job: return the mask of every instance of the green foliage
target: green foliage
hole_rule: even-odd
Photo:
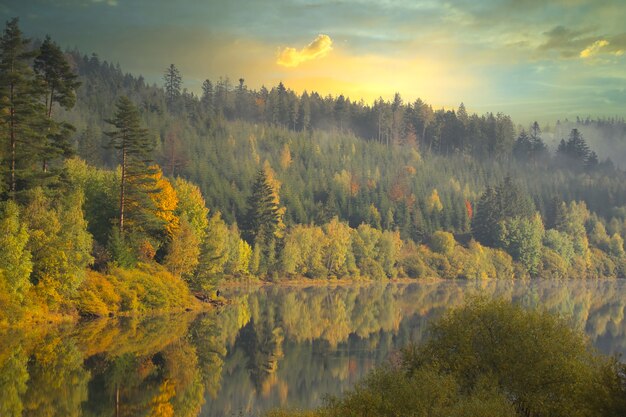
[[[542,311],[525,309],[501,300],[474,298],[465,305],[447,312],[444,317],[431,324],[429,338],[420,346],[410,345],[404,349],[400,357],[373,370],[352,389],[337,397],[330,397],[324,405],[311,413],[317,416],[508,416],[618,416],[624,409],[623,367],[614,360],[597,354],[589,346],[582,333],[571,328],[564,319]],[[311,415],[298,411],[276,410],[265,415],[271,416]]]
[[[456,243],[454,236],[450,233],[441,231],[437,231],[431,236],[430,243],[431,248],[436,252],[445,255],[451,254],[455,247]]]
[[[624,239],[618,234],[616,233],[611,236],[608,246],[608,252],[612,255],[616,257],[624,257]]]
[[[176,178],[173,182],[173,186],[176,192],[178,199],[178,203],[175,211],[175,215],[182,219],[185,218],[192,228],[195,235],[200,241],[204,240],[209,222],[208,218],[209,210],[206,206],[203,196],[198,186],[182,178]]]
[[[155,170],[149,166],[151,161],[151,154],[155,144],[146,129],[141,127],[141,122],[138,110],[128,97],[122,96],[118,100],[116,104],[117,109],[113,119],[106,121],[117,129],[105,133],[110,138],[109,147],[117,150],[120,154],[121,175],[120,179],[118,227],[123,235],[126,222],[135,233],[150,229],[155,221],[154,216],[155,207],[148,195],[157,191],[156,179],[154,176]]]
[[[33,190],[30,196],[30,201],[24,212],[24,219],[28,225],[30,237],[28,247],[32,254],[33,268],[31,279],[34,284],[42,282],[52,291],[51,295],[57,292],[63,296],[71,296],[84,278],[86,268],[93,260],[91,255],[92,239],[88,232],[82,210],[83,195],[80,190],[67,193],[66,197],[53,203],[50,199],[45,196],[41,187]]]
[[[228,240],[228,258],[224,266],[225,273],[236,276],[246,275],[250,273],[249,265],[252,254],[252,249],[250,245],[240,237],[239,231],[235,225],[232,225],[229,231]]]
[[[19,302],[23,301],[24,296],[30,285],[29,277],[31,273],[33,266],[31,254],[28,248],[29,233],[25,224],[21,222],[18,205],[10,201],[0,203],[0,289],[6,291]]]
[[[514,259],[522,264],[527,271],[533,275],[537,274],[541,257],[542,243],[544,232],[543,224],[540,217],[537,213],[533,218],[529,219],[523,218],[509,218],[500,223],[500,234],[498,238],[498,245],[505,249]]]
[[[327,239],[321,227],[297,225],[287,231],[284,240],[284,247],[282,252],[281,267],[284,272],[289,275],[302,275],[311,278],[316,278],[327,277],[328,271],[323,261],[324,257],[323,246],[323,242]]]
[[[29,50],[30,40],[24,38],[18,24],[18,19],[14,18],[7,23],[0,41],[0,102],[0,124],[3,128],[0,134],[0,150],[2,173],[3,178],[0,190],[15,198],[17,192],[42,181],[42,173],[37,169],[32,169],[32,165],[37,161],[41,149],[45,148],[45,133],[48,122],[45,116],[45,109],[36,85],[35,76],[30,64],[35,52]]]
[[[534,205],[530,199],[510,177],[506,177],[504,181],[495,188],[488,187],[481,196],[476,209],[476,213],[472,220],[472,232],[474,237],[481,243],[488,246],[496,246],[499,238],[501,221],[518,217],[521,218],[531,218],[535,212]]]
[[[588,219],[590,214],[584,202],[571,202],[570,204],[562,203],[558,208],[556,220],[556,229],[568,235],[572,239],[575,253],[579,256],[586,257],[588,252],[589,245],[585,227],[585,224]]]
[[[593,355],[581,333],[571,329],[564,320],[539,311],[528,311],[501,301],[488,301],[484,299],[475,299],[466,306],[451,312],[432,326],[430,340],[422,347],[406,350],[404,360],[409,374],[426,366],[437,366],[439,372],[453,377],[465,390],[472,391],[487,381],[503,393],[519,413],[526,415],[552,415],[556,416],[603,415],[596,409],[598,396],[606,395],[596,383],[607,360]]]
[[[330,276],[339,277],[347,276],[355,269],[353,256],[351,248],[352,238],[351,230],[347,224],[340,222],[338,218],[334,218],[327,224],[323,228],[326,235],[326,239],[323,246],[324,250],[323,262]]]
[[[218,278],[224,271],[224,267],[229,259],[230,252],[229,248],[230,238],[230,231],[228,227],[221,218],[221,214],[217,212],[210,217],[206,231],[206,236],[200,248],[199,259],[199,263],[197,270],[190,283],[192,288],[203,289],[210,289]],[[238,257],[246,255],[237,253]]]
[[[171,241],[168,246],[168,250],[163,262],[164,266],[174,275],[188,279],[193,275],[199,263],[201,250],[201,243],[200,239],[192,225],[185,218],[180,221],[179,227],[175,230]]]
[[[19,345],[12,352],[8,353],[8,357],[4,357],[0,362],[0,415],[11,417],[22,417],[24,410],[22,399],[27,388],[27,384],[29,377],[27,366],[28,362],[28,357]]]
[[[566,234],[554,229],[550,229],[545,231],[543,242],[544,246],[551,249],[562,258],[566,265],[569,265],[575,254],[572,239]]]

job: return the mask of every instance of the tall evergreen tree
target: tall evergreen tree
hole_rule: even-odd
[[[531,139],[528,135],[525,130],[522,130],[515,143],[513,147],[513,155],[518,159],[523,161],[527,161],[530,157],[532,152],[533,145],[532,144]]]
[[[260,169],[257,173],[252,189],[252,193],[248,199],[248,210],[243,223],[244,227],[243,234],[247,242],[254,246],[258,240],[269,241],[279,233],[279,229],[282,222],[282,216],[279,204],[276,200],[275,192],[264,169]]]
[[[202,91],[201,102],[208,113],[211,113],[213,110],[214,94],[214,90],[212,82],[206,78],[202,85]]]
[[[165,71],[164,75],[166,100],[168,105],[171,109],[175,102],[181,95],[182,77],[179,71],[174,64],[171,64]]]
[[[25,188],[34,175],[32,163],[36,156],[44,146],[44,133],[46,129],[47,120],[43,117],[45,113],[44,105],[39,99],[39,90],[35,82],[34,73],[30,65],[35,52],[28,50],[29,40],[24,39],[18,25],[18,19],[16,18],[8,22],[0,42],[0,126],[3,126],[1,140],[3,160],[2,167],[6,174],[7,191],[14,197],[17,191]]]
[[[69,139],[75,130],[73,126],[65,122],[58,123],[52,119],[53,107],[55,103],[67,110],[71,109],[77,100],[75,90],[82,84],[77,80],[78,76],[74,73],[58,45],[47,36],[39,49],[38,54],[34,61],[34,70],[37,75],[37,80],[44,96],[46,116],[49,120],[46,144],[41,151],[42,167],[44,172],[48,171],[49,161],[60,155],[69,156],[74,152]]]
[[[34,61],[34,70],[45,91],[46,116],[52,117],[53,106],[55,102],[65,109],[71,109],[74,105],[76,101],[76,95],[75,91],[81,84],[77,79],[78,77],[72,70],[68,62],[65,58],[59,46],[51,40],[49,36],[46,36]]]
[[[126,215],[129,207],[136,209],[135,216],[151,200],[145,197],[145,191],[156,190],[156,185],[153,175],[155,171],[150,165],[152,161],[151,156],[154,146],[154,142],[149,135],[147,129],[141,127],[140,117],[137,108],[127,96],[121,96],[116,104],[117,110],[113,119],[106,122],[114,126],[116,130],[104,133],[110,138],[109,146],[119,151],[121,168],[118,224],[120,233],[124,233]]]
[[[584,164],[589,156],[590,152],[589,147],[578,129],[572,129],[567,141],[561,140],[556,153],[567,159],[572,160],[580,164]]]
[[[478,202],[476,213],[472,220],[472,232],[475,238],[481,243],[488,246],[497,246],[500,229],[500,223],[505,220],[518,218],[523,219],[531,218],[535,213],[534,205],[530,197],[520,189],[518,185],[513,182],[509,176],[505,180],[494,189],[488,187]]]

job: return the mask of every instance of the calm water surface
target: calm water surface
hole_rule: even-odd
[[[145,319],[101,320],[62,329],[0,332],[0,416],[192,416],[255,415],[266,409],[280,406],[313,407],[322,403],[325,393],[337,394],[350,387],[374,366],[384,361],[400,347],[410,342],[419,342],[425,338],[428,323],[450,307],[461,304],[467,295],[479,293],[505,298],[529,306],[541,306],[569,317],[572,323],[586,332],[592,344],[605,353],[626,353],[626,281],[535,281],[530,283],[508,282],[443,282],[401,285],[373,285],[326,287],[266,287],[247,290],[233,289],[226,291],[233,303],[222,310],[197,316],[190,314]]]

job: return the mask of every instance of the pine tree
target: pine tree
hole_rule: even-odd
[[[81,84],[77,79],[78,77],[72,70],[69,64],[65,58],[59,46],[47,36],[39,49],[39,52],[34,61],[34,70],[45,91],[46,114],[48,118],[52,117],[53,106],[55,102],[65,109],[71,109],[74,105],[76,101],[76,95],[75,91]]]
[[[522,130],[515,143],[513,147],[513,155],[518,159],[523,161],[527,161],[529,159],[532,152],[532,144],[531,140],[525,130]]]
[[[171,64],[165,71],[164,75],[166,100],[168,105],[172,110],[172,107],[175,102],[181,95],[182,77],[179,71],[174,64]]]
[[[125,217],[129,207],[135,209],[134,217],[140,217],[139,212],[151,206],[145,193],[156,189],[154,177],[154,169],[150,167],[152,161],[151,156],[154,146],[154,142],[150,137],[147,129],[142,128],[138,110],[128,97],[122,95],[116,105],[117,109],[114,119],[106,122],[115,126],[116,130],[104,133],[110,138],[109,147],[118,150],[120,154],[120,164],[121,168],[118,224],[120,232],[123,236],[125,225]]]
[[[254,249],[255,254],[253,265],[254,272],[260,275],[270,272],[275,272],[282,243],[284,224],[283,225],[284,208],[280,207],[280,202],[277,191],[276,181],[273,177],[273,170],[267,165],[259,171],[252,189],[252,193],[248,199],[248,210],[244,222],[244,237]]]
[[[18,26],[18,19],[16,18],[7,23],[5,30],[0,42],[0,124],[3,128],[0,138],[4,157],[2,163],[2,167],[6,174],[7,191],[14,197],[16,192],[27,187],[28,183],[33,180],[34,174],[32,163],[44,145],[47,120],[42,116],[46,113],[44,107],[39,98],[39,93],[30,64],[35,53],[28,50],[29,40],[22,37],[22,33]]]
[[[202,87],[202,91],[201,102],[205,109],[207,113],[211,114],[214,110],[213,106],[214,102],[214,93],[213,84],[208,79],[203,82]]]
[[[46,108],[45,113],[49,121],[47,142],[41,151],[42,167],[44,172],[48,171],[49,161],[60,155],[70,156],[74,153],[69,139],[75,130],[73,126],[65,122],[55,122],[52,118],[53,107],[55,102],[66,110],[72,109],[76,101],[75,90],[82,84],[77,81],[77,75],[72,71],[59,46],[47,36],[39,49],[38,54],[34,61],[34,70],[37,75],[37,80],[43,93]]]
[[[246,241],[253,246],[259,241],[269,241],[276,237],[282,223],[282,211],[276,198],[275,191],[272,186],[264,169],[258,171],[252,190],[252,193],[248,199],[248,209],[244,223],[245,227],[243,231]]]
[[[298,110],[296,120],[296,131],[308,131],[310,128],[311,111],[308,93],[305,91],[302,95],[300,101],[300,105],[298,106]]]
[[[476,206],[476,212],[472,220],[471,226],[473,235],[481,244],[493,247],[498,243],[498,237],[500,233],[500,223],[505,220],[518,218],[523,219],[528,219],[534,216],[535,210],[533,203],[529,197],[512,181],[510,177],[506,177],[504,181],[495,188],[488,187],[482,195]]]
[[[581,165],[585,163],[590,154],[590,149],[580,132],[576,129],[572,129],[572,130],[567,141],[561,140],[556,153],[567,159],[575,161]]]
[[[482,245],[492,246],[495,242],[494,236],[497,229],[496,198],[496,194],[494,189],[488,186],[476,205],[476,211],[472,220],[471,226],[473,235]]]

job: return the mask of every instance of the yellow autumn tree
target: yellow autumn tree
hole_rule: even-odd
[[[283,170],[286,170],[292,163],[293,162],[291,152],[288,144],[285,144],[282,149],[281,151],[280,158],[280,165]]]
[[[437,212],[441,212],[443,210],[443,206],[440,199],[437,189],[433,189],[431,194],[428,198],[426,203],[427,209],[429,213]]]
[[[167,235],[171,237],[179,226],[179,219],[175,212],[178,202],[177,193],[168,179],[163,176],[161,169],[157,166],[155,166],[153,175],[156,181],[157,191],[150,194],[150,197],[154,204],[155,208],[155,216],[164,222],[164,225]]]

